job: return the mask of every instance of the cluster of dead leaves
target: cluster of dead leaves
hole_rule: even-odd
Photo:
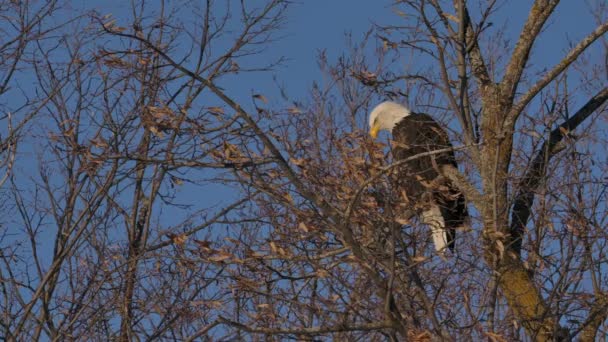
[[[291,255],[290,254],[287,249],[286,249],[282,247],[278,243],[274,241],[270,241],[269,244],[270,249],[271,253],[272,253],[281,257],[288,257]]]
[[[315,144],[303,145],[298,151],[298,155],[289,159],[290,164],[294,166],[303,182],[313,189],[334,206],[346,210],[358,195],[355,207],[350,218],[352,223],[365,225],[376,219],[373,214],[378,211],[379,204],[373,191],[383,179],[379,179],[377,183],[367,184],[367,182],[377,174],[385,162],[384,145],[376,143],[367,137],[366,132],[356,131],[344,134],[335,139],[332,153],[323,158],[318,158],[318,152],[314,150]]]
[[[164,133],[172,130],[176,130],[179,128],[181,121],[179,117],[175,115],[174,111],[167,106],[163,105],[164,106],[146,106],[141,116],[142,123],[146,129],[147,129],[155,135],[160,138],[164,137]]]
[[[411,330],[407,332],[408,340],[414,342],[430,342],[432,341],[432,337],[433,335],[428,331],[421,331],[423,332],[417,331],[413,331]]]
[[[64,125],[64,129],[61,134],[49,133],[49,139],[50,141],[61,144],[69,151],[73,154],[80,156],[80,163],[79,172],[85,172],[90,175],[94,174],[105,161],[107,152],[109,145],[107,141],[99,135],[90,140],[88,144],[83,144],[79,141],[77,133],[77,127],[71,120],[67,120],[61,124]]]
[[[358,72],[353,71],[351,74],[352,77],[360,81],[363,85],[370,86],[374,86],[378,84],[378,78],[376,74],[372,72],[365,70],[361,70],[363,71],[356,71]]]
[[[243,263],[244,261],[224,248],[217,249],[211,247],[213,242],[205,240],[191,239],[194,243],[195,249],[191,250],[197,256],[204,261],[216,263]],[[164,235],[170,239],[171,243],[183,249],[189,239],[189,235],[183,233],[181,234],[167,233]]]
[[[131,64],[128,62],[119,57],[115,54],[112,53],[107,55],[102,59],[102,62],[105,66],[116,69],[123,69],[130,68]]]

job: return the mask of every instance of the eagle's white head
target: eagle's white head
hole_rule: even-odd
[[[396,124],[411,113],[409,109],[402,105],[391,101],[386,101],[376,106],[372,111],[369,118],[370,135],[374,138],[376,138],[380,130],[387,130],[392,131],[392,130]]]

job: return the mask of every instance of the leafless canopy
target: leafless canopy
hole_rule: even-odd
[[[3,219],[0,223],[0,338],[7,340],[181,340],[331,340],[392,341],[471,340],[599,341],[608,337],[608,169],[606,164],[608,79],[608,7],[603,1],[586,1],[589,16],[579,19],[595,26],[584,36],[551,36],[562,5],[556,0],[535,0],[521,13],[522,27],[503,25],[504,13],[514,14],[509,1],[398,0],[387,7],[387,23],[379,19],[363,38],[349,37],[348,51],[334,61],[321,52],[318,63],[324,77],[305,94],[291,94],[261,81],[290,61],[267,58],[266,48],[285,35],[283,29],[298,5],[287,0],[243,1],[132,1],[114,13],[91,12],[64,1],[0,1],[0,190]],[[372,106],[389,98],[431,115],[449,129],[461,169],[445,168],[440,171],[465,192],[472,217],[470,230],[458,232],[456,252],[443,261],[434,254],[428,229],[417,221],[402,193],[392,187],[395,169],[408,160],[390,160],[390,141],[373,142],[366,134],[366,115]],[[564,55],[550,62],[537,57],[548,39],[559,42]]]

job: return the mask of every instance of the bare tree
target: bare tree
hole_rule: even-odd
[[[329,82],[316,84],[297,101],[282,92],[256,88],[246,96],[237,85],[250,73],[267,75],[282,59],[260,64],[256,57],[280,35],[290,1],[270,0],[260,3],[207,1],[131,3],[128,14],[90,13],[54,27],[40,20],[54,11],[56,2],[43,2],[33,16],[23,14],[17,27],[26,27],[4,46],[11,59],[2,90],[18,86],[22,69],[34,84],[19,123],[11,121],[2,152],[14,159],[17,137],[31,145],[36,159],[15,164],[23,171],[8,177],[2,203],[7,214],[1,242],[2,336],[8,340],[260,340],[264,339],[343,340],[595,340],[606,336],[608,276],[605,143],[606,76],[606,6],[592,3],[596,28],[580,41],[573,42],[556,65],[532,65],[534,49],[544,38],[559,1],[535,0],[514,44],[506,40],[504,30],[490,23],[503,4],[487,2],[401,0],[392,5],[399,23],[390,27],[382,22],[334,62],[320,54],[319,65]],[[392,183],[405,160],[390,160],[390,142],[372,141],[366,134],[366,116],[371,105],[390,97],[434,116],[450,131],[462,169],[446,168],[441,171],[465,192],[473,217],[470,230],[458,232],[456,253],[445,261],[434,255],[427,228],[411,215],[411,207]],[[7,1],[0,10],[32,11]]]
[[[230,8],[209,1],[202,4],[193,20],[196,24],[191,32],[179,21],[185,11],[196,9],[194,2],[185,7],[163,4],[160,8],[133,3],[128,32],[111,14],[92,14],[71,20],[60,35],[45,39],[36,35],[28,71],[35,82],[33,93],[41,94],[38,118],[24,137],[33,148],[37,160],[22,160],[23,177],[12,177],[8,210],[12,211],[3,238],[3,337],[9,340],[76,340],[94,336],[99,339],[132,340],[142,338],[153,339],[170,336],[179,339],[206,332],[204,326],[212,323],[227,294],[216,285],[226,271],[217,250],[206,265],[195,262],[184,244],[190,237],[197,238],[189,241],[223,240],[227,234],[211,230],[238,223],[239,216],[235,214],[247,204],[247,193],[228,197],[220,204],[213,197],[192,203],[177,196],[185,190],[211,192],[215,182],[230,187],[232,180],[226,177],[226,171],[242,167],[239,160],[223,161],[236,143],[247,143],[246,128],[212,101],[204,100],[208,86],[187,79],[180,68],[167,65],[165,56],[178,47],[192,44],[180,61],[190,60],[197,71],[214,80],[250,70],[237,66],[240,59],[256,53],[281,21],[284,4],[272,1],[262,8]],[[211,49],[219,39],[228,41],[228,24],[235,39],[225,50]],[[270,161],[260,158],[248,158],[247,165],[265,164]],[[250,71],[267,70],[279,60]],[[173,216],[168,219],[163,214],[168,210]]]
[[[0,97],[4,99],[1,105],[2,112],[0,119],[4,123],[0,138],[0,166],[3,170],[3,175],[0,179],[0,187],[7,181],[14,165],[18,142],[22,132],[32,118],[36,116],[47,99],[44,97],[40,98],[23,90],[20,79],[26,76],[30,68],[30,61],[35,50],[34,46],[62,27],[66,23],[52,23],[50,17],[57,12],[61,11],[58,1],[46,1],[39,3],[35,3],[28,1],[1,1],[0,6],[0,17],[3,24],[0,30],[2,37],[0,41]],[[6,101],[10,97],[12,101]]]

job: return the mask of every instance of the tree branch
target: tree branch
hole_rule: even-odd
[[[559,2],[558,0],[536,0],[529,13],[528,18],[521,32],[501,83],[501,93],[506,96],[508,103],[512,103],[518,85],[529,57],[530,52],[534,43],[538,37],[544,24]]]
[[[482,206],[483,195],[460,173],[456,167],[449,165],[444,165],[440,170],[443,176],[447,177],[451,181],[464,193],[466,199],[474,204],[477,208],[481,208]]]
[[[586,37],[577,45],[555,66],[531,87],[518,101],[511,109],[505,121],[506,127],[511,127],[515,122],[522,111],[529,102],[548,84],[552,81],[580,56],[580,54],[596,40],[608,31],[608,21],[599,26],[590,34]]]
[[[470,19],[466,14],[464,7],[464,0],[458,0],[458,15],[459,19],[458,34],[458,71],[460,84],[459,85],[459,114],[464,125],[463,129],[466,132],[465,137],[471,137],[467,143],[471,143],[477,141],[473,127],[469,104],[468,91],[468,80],[466,62],[467,45],[466,34],[468,22]]]
[[[550,313],[548,307],[526,269],[519,258],[511,253],[506,253],[501,260],[497,270],[499,274],[498,279],[498,283],[503,294],[509,306],[513,311],[517,319],[524,327],[531,338],[535,341],[564,341],[558,337],[562,336],[563,332],[555,318]]]
[[[586,119],[608,99],[608,87],[603,89],[592,98],[569,119],[551,132],[548,140],[544,143],[534,159],[531,167],[520,183],[518,195],[516,195],[512,211],[512,215],[510,229],[511,243],[509,244],[511,250],[519,255],[521,250],[523,232],[529,218],[534,200],[535,192],[546,176],[546,167],[551,157],[561,150],[560,145],[565,132],[567,133],[573,130]]]
[[[464,103],[466,91],[466,71],[465,58],[466,50],[464,18],[459,25],[461,31],[456,45],[460,47],[460,53],[458,63],[459,77],[461,81],[459,92],[460,104],[457,100],[453,92],[446,59],[446,50],[440,37],[432,21],[428,19],[425,13],[424,6],[420,6],[420,15],[426,27],[430,34],[430,38],[436,47],[438,56],[437,56],[440,73],[444,86],[439,88],[444,92],[464,132],[465,144],[472,144],[475,140],[471,126],[470,121],[464,108],[469,108]],[[444,14],[437,2],[433,1],[432,3],[437,13],[443,20],[448,30],[452,31]],[[477,159],[478,155],[474,150],[473,154]]]
[[[468,10],[466,6],[466,2],[464,1],[454,0],[454,5],[458,10],[458,4],[462,3],[463,7],[462,16],[463,14],[466,24],[466,39],[469,57],[471,64],[471,69],[480,86],[479,87],[482,92],[484,92],[484,86],[489,84],[492,82],[479,45],[477,37],[473,28]]]

